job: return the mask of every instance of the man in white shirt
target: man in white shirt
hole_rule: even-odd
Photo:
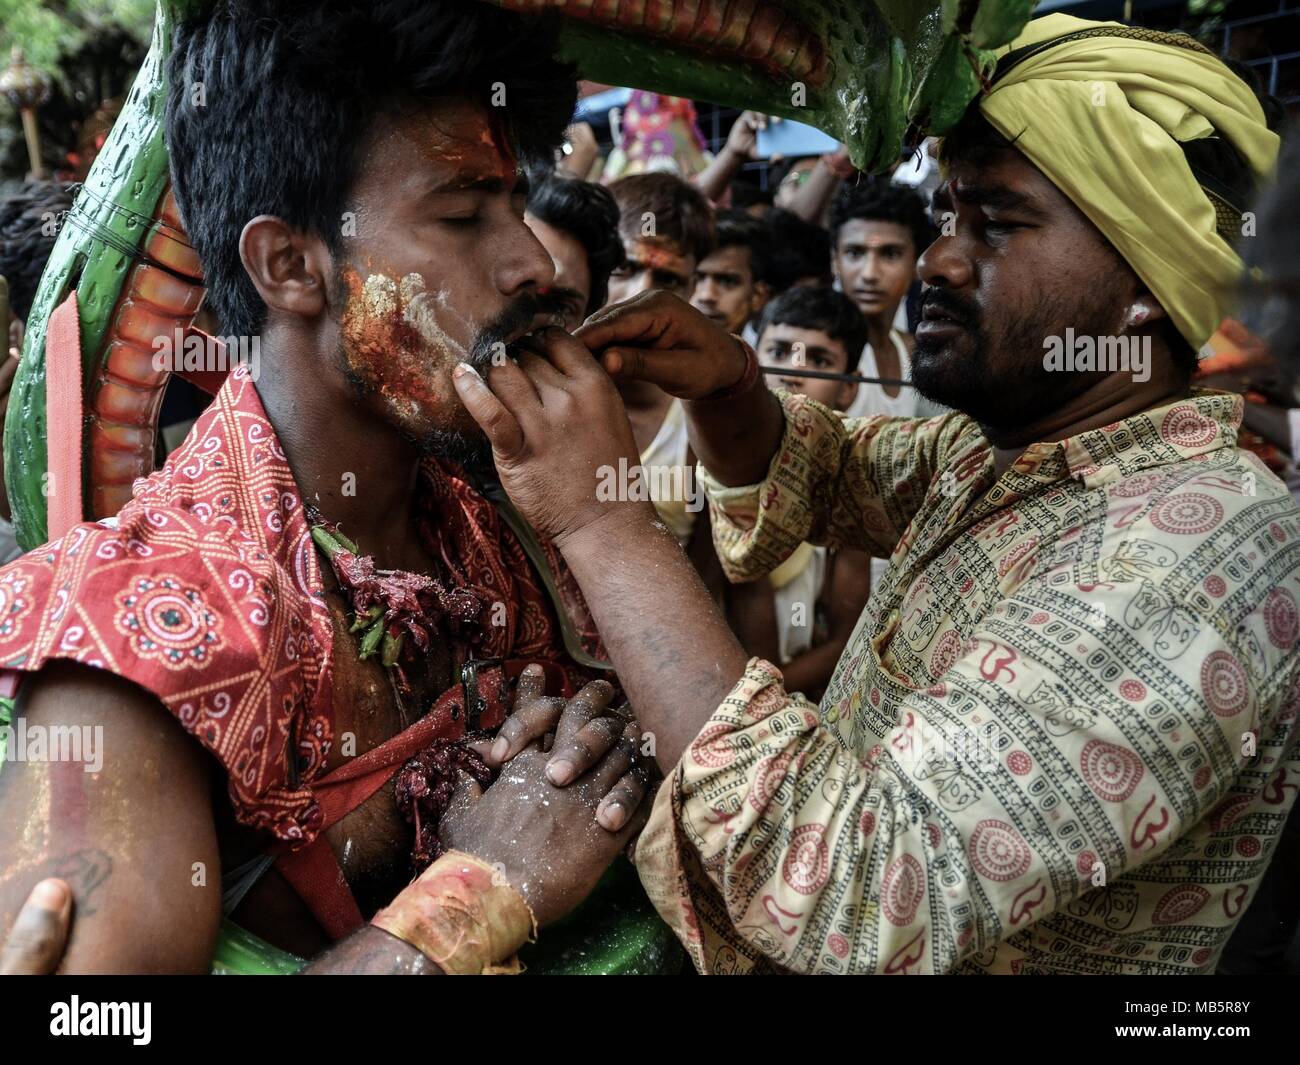
[[[844,188],[832,211],[832,268],[839,286],[867,318],[870,335],[858,369],[864,376],[895,380],[910,380],[911,335],[893,327],[901,306],[915,278],[917,255],[930,243],[933,236],[925,205],[912,189],[871,181]],[[917,414],[918,394],[908,386],[863,384],[847,413],[851,418],[869,415],[913,416]]]

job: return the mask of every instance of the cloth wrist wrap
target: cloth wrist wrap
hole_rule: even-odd
[[[448,851],[397,896],[389,906],[375,915],[372,924],[414,946],[449,975],[478,975],[517,974],[523,969],[515,953],[520,946],[536,937],[535,916],[520,893],[483,860],[460,851]]]

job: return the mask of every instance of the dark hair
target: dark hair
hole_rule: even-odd
[[[773,208],[762,220],[770,235],[769,283],[776,293],[791,287],[801,278],[814,277],[829,284],[831,274],[830,259],[831,239],[824,228],[801,218],[784,209]]]
[[[754,205],[765,205],[770,207],[773,203],[774,195],[771,189],[762,189],[752,182],[741,179],[734,179],[728,185],[731,195],[730,201],[733,208],[743,210]]]
[[[589,182],[556,174],[555,172],[531,174],[527,210],[538,219],[573,236],[585,249],[591,280],[591,294],[585,313],[589,315],[604,305],[607,297],[609,274],[624,260],[624,250],[618,234],[619,211],[613,197],[606,188]]]
[[[63,221],[73,202],[75,186],[54,181],[27,181],[14,193],[0,200],[0,273],[8,282],[10,307],[14,316],[26,322],[41,277]]]
[[[609,188],[620,210],[620,232],[625,240],[633,242],[641,238],[641,226],[643,215],[653,215],[656,238],[671,240],[685,253],[693,255],[697,263],[708,255],[714,247],[715,233],[713,211],[709,201],[693,186],[673,175],[661,171],[625,177],[612,183]]]
[[[981,113],[978,97],[967,108],[961,120],[938,141],[936,159],[942,167],[949,168],[959,161],[975,165],[983,165],[999,155],[1013,148],[1013,143],[995,129]]]
[[[175,195],[190,238],[202,262],[211,305],[225,328],[240,335],[258,332],[266,311],[239,258],[238,238],[246,221],[264,212],[324,238],[333,254],[341,252],[341,215],[363,161],[372,119],[391,110],[457,93],[488,102],[496,85],[505,85],[509,106],[501,110],[511,144],[523,163],[548,156],[571,117],[576,96],[575,76],[553,58],[553,21],[536,22],[472,0],[219,0],[208,10],[180,23],[169,62],[166,132]],[[191,102],[196,90],[202,93],[202,106]]]
[[[727,209],[716,213],[716,239],[715,250],[731,247],[743,247],[749,249],[751,272],[755,281],[771,282],[771,235],[765,223],[741,210]]]
[[[881,221],[897,224],[908,230],[912,238],[914,253],[918,257],[933,242],[935,231],[929,218],[926,206],[916,192],[909,188],[891,184],[881,179],[867,179],[856,185],[847,184],[842,187],[833,205],[831,217],[832,247],[838,247],[841,230],[849,221]]]
[[[855,372],[860,362],[861,355],[868,341],[868,324],[866,318],[849,298],[829,287],[811,287],[803,286],[790,289],[769,302],[762,313],[758,332],[759,340],[770,325],[784,325],[821,331],[831,338],[841,342],[847,354],[846,372]]]

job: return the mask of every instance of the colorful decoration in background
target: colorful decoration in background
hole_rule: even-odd
[[[691,100],[635,89],[622,113],[620,125],[621,139],[607,158],[602,178],[606,182],[641,173],[665,171],[687,179],[704,170],[709,161],[705,141],[698,128],[694,104]]]
[[[560,52],[588,78],[792,118],[820,128],[847,146],[854,164],[874,173],[897,161],[909,124],[928,133],[941,134],[959,118],[994,66],[991,50],[1012,40],[1028,20],[1038,0],[610,0],[482,0],[520,12],[557,11],[564,22]]]

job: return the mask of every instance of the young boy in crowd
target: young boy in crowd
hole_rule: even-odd
[[[778,569],[758,581],[728,587],[728,609],[731,626],[748,652],[780,663],[789,691],[801,691],[812,699],[819,698],[866,604],[871,585],[872,558],[855,549],[834,551],[804,543]],[[856,383],[782,375],[779,371],[791,368],[854,373],[867,341],[867,322],[851,300],[830,288],[794,287],[768,303],[761,320],[757,350],[761,365],[779,372],[767,375],[770,386],[805,395],[839,412],[851,406],[859,387]]]
[[[923,203],[911,189],[872,181],[843,188],[832,213],[832,269],[840,287],[868,320],[868,342],[859,362],[863,376],[910,381],[912,336],[896,326],[900,308],[916,278],[916,260],[932,239],[932,229]],[[913,388],[895,385],[862,384],[848,413],[852,418],[870,415],[917,416],[919,396]]]
[[[741,335],[751,344],[756,340],[756,331],[753,324],[770,297],[769,234],[763,222],[739,210],[718,211],[716,222],[716,242],[713,250],[696,267],[692,305],[732,334]]]
[[[622,178],[608,186],[619,209],[618,229],[625,259],[609,276],[608,303],[619,303],[650,290],[670,291],[689,302],[693,297],[697,265],[708,260],[715,246],[715,214],[708,200],[693,186],[670,174],[655,172]],[[641,466],[650,480],[651,497],[660,518],[680,542],[708,587],[720,598],[724,584],[712,541],[702,490],[694,483],[696,459],[689,446],[683,404],[650,382],[623,380],[616,382],[632,428]]]

